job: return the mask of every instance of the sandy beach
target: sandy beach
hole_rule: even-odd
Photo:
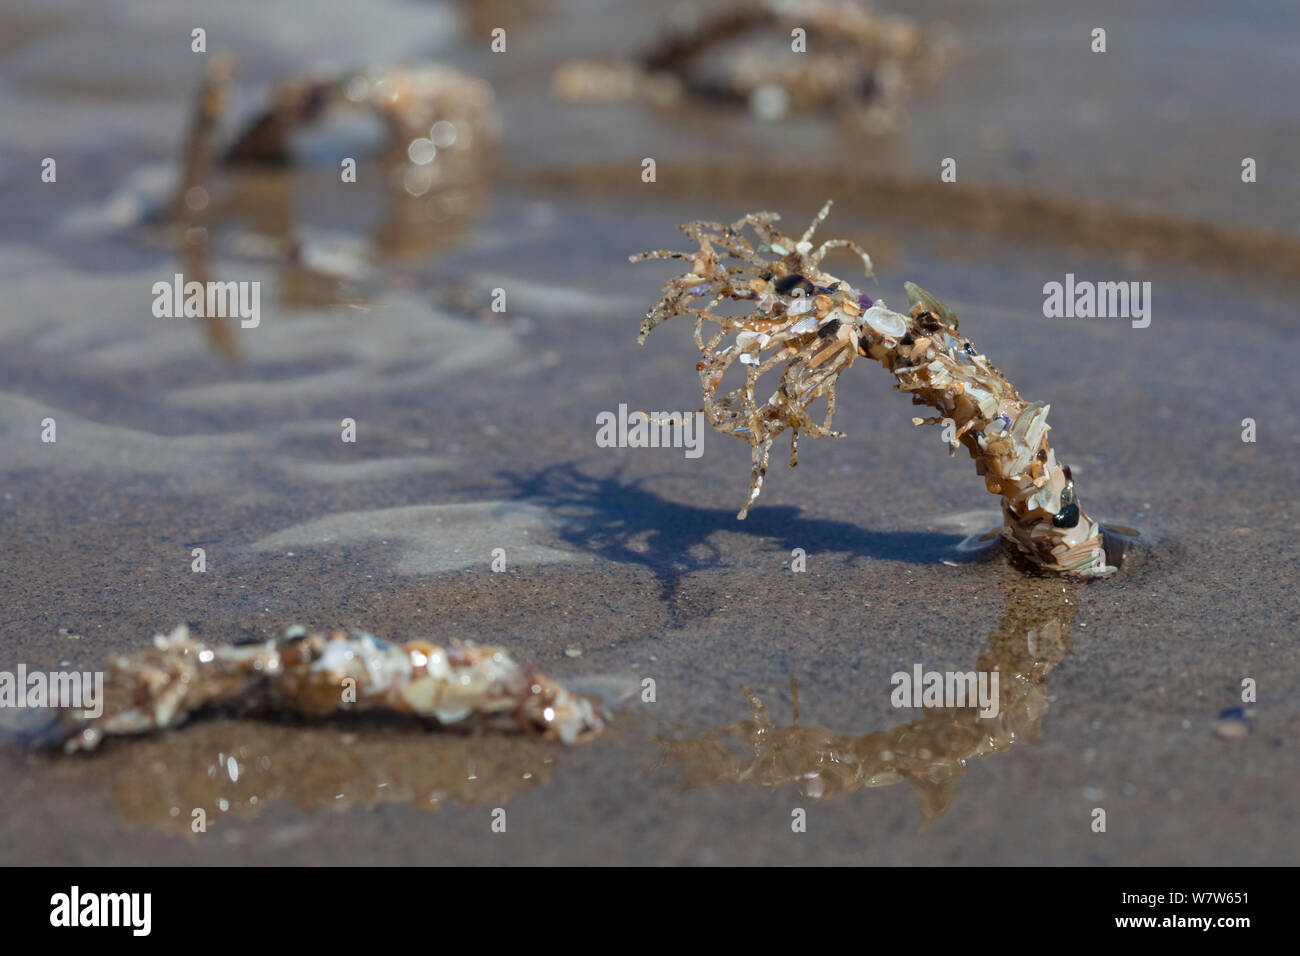
[[[616,24],[594,0],[544,5],[324,2],[318,37],[295,30],[293,3],[19,3],[1,13],[0,96],[11,133],[0,148],[0,282],[0,668],[92,670],[181,623],[210,643],[272,638],[291,626],[361,628],[385,639],[492,642],[608,706],[613,718],[600,738],[575,747],[490,731],[442,732],[400,721],[220,718],[76,756],[31,752],[0,736],[0,864],[770,864],[1295,865],[1300,854],[1297,610],[1300,348],[1295,313],[1300,185],[1283,171],[1295,147],[1296,9],[1280,2],[1050,11],[1024,1],[980,9],[932,0],[905,9],[926,29],[944,23],[958,42],[951,64],[908,100],[904,128],[868,137],[809,114],[773,124],[724,106],[574,105],[553,98],[547,81],[561,59],[631,52],[666,23],[670,4],[623,4]],[[678,265],[627,261],[642,249],[688,249],[677,225],[771,209],[797,234],[828,198],[836,203],[819,236],[854,238],[873,253],[874,283],[848,253],[828,267],[902,310],[905,279],[936,292],[1024,396],[1051,402],[1052,440],[1097,518],[1140,531],[1119,574],[1090,582],[1029,576],[979,536],[1000,518],[966,454],[953,457],[871,361],[841,380],[835,440],[803,439],[797,470],[779,441],[758,504],[739,522],[750,465],[747,444],[709,430],[697,458],[678,448],[599,448],[597,415],[620,408],[695,411],[701,399],[688,320],[636,343],[638,324]],[[227,130],[257,109],[269,81],[312,68],[434,59],[489,81],[502,139],[449,203],[413,222],[373,164],[341,186],[335,157],[366,131],[332,125],[303,137],[298,168],[218,175],[201,261],[146,215],[168,196],[204,58],[188,46],[194,24],[239,62]],[[153,316],[150,287],[200,263],[208,277],[261,283],[258,327]],[[941,671],[997,668],[1005,677],[1000,717],[893,707],[890,676],[918,664]],[[1150,283],[1151,320],[1045,317],[1043,285],[1066,278]],[[1092,21],[1106,23],[1110,51],[1088,52]],[[508,53],[492,54],[486,38],[497,23],[509,32]],[[264,255],[267,242],[293,240],[293,257]],[[57,183],[39,182],[42,158],[58,159]],[[957,183],[940,181],[943,158],[957,157]],[[1258,181],[1241,182],[1245,156],[1258,159]]]

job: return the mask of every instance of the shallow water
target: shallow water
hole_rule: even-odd
[[[79,16],[57,4],[6,11],[0,99],[20,133],[0,149],[7,217],[0,224],[0,537],[1,666],[88,668],[181,622],[212,642],[275,635],[291,624],[362,627],[393,641],[426,636],[500,642],[556,678],[619,697],[653,677],[657,701],[624,700],[602,738],[570,750],[521,738],[434,733],[391,722],[294,723],[223,719],[72,760],[0,748],[0,862],[1295,863],[1300,836],[1292,791],[1298,775],[1294,577],[1300,345],[1292,312],[1296,184],[1277,174],[1239,183],[1240,142],[1275,172],[1296,144],[1292,106],[1260,91],[1294,89],[1293,60],[1275,48],[1296,14],[1281,4],[1189,12],[1170,30],[1117,4],[1104,15],[1114,46],[1103,71],[1081,55],[1089,25],[1017,2],[978,12],[930,2],[909,13],[951,21],[964,49],[896,136],[857,144],[809,116],[774,126],[720,112],[562,106],[544,88],[557,56],[608,52],[652,31],[663,7],[631,4],[618,30],[578,2],[520,15],[507,5],[338,4],[309,42],[288,5],[220,6],[129,2]],[[841,384],[837,441],[804,441],[797,471],[775,463],[749,519],[736,522],[749,469],[746,445],[709,432],[699,459],[675,449],[600,449],[595,416],[618,407],[693,411],[700,399],[686,321],[636,345],[636,326],[673,267],[626,262],[642,248],[682,248],[677,223],[775,208],[797,232],[828,197],[837,203],[821,234],[856,238],[872,251],[880,281],[865,288],[900,307],[906,278],[937,292],[1023,395],[1052,403],[1053,440],[1090,511],[1143,534],[1123,574],[1082,585],[1023,578],[998,550],[959,550],[998,516],[964,456],[953,459],[868,362]],[[405,223],[405,200],[367,179],[341,190],[330,167],[224,178],[201,255],[133,218],[170,178],[200,65],[186,38],[198,21],[241,62],[235,112],[247,116],[268,80],[326,57],[343,64],[432,55],[492,80],[500,102],[504,142],[442,219]],[[995,733],[965,712],[896,711],[890,675],[915,665],[1023,674]],[[152,317],[152,284],[182,270],[263,283],[260,327]],[[1153,323],[1042,317],[1042,285],[1065,276],[1152,282]],[[1211,84],[1188,51],[1226,46],[1252,53]],[[265,255],[266,239],[300,238],[303,255],[287,266]],[[511,31],[508,55],[485,52],[492,15]],[[1260,687],[1237,737],[1235,716],[1244,677]],[[944,193],[937,162],[957,152],[960,183]],[[58,156],[58,184],[36,183],[44,155]],[[644,156],[658,156],[658,183],[639,181]],[[504,316],[486,308],[495,287],[508,293]],[[58,442],[38,441],[43,418],[57,420]],[[357,421],[358,442],[339,442],[341,419]],[[190,573],[193,547],[207,551],[207,573]],[[507,809],[507,836],[491,832],[494,808]],[[807,833],[791,833],[791,811],[807,809]],[[493,548],[505,548],[508,572],[490,572]],[[1108,811],[1107,833],[1090,829],[1095,807]],[[771,719],[754,724],[745,687]],[[1257,421],[1258,442],[1240,440],[1245,417]],[[806,551],[807,572],[790,572],[793,549]],[[209,814],[207,833],[190,831],[196,808]]]

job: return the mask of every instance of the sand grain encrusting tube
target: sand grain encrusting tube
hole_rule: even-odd
[[[714,428],[750,442],[753,463],[748,497],[738,516],[743,519],[760,493],[775,438],[787,428],[792,430],[791,466],[797,464],[798,435],[843,437],[832,429],[837,378],[860,357],[874,358],[896,377],[895,388],[911,394],[913,403],[934,408],[938,416],[912,419],[915,424],[940,424],[950,429],[950,445],[967,447],[990,493],[1001,495],[1005,535],[1034,566],[1046,571],[1097,577],[1117,570],[1107,562],[1100,523],[1081,510],[1069,468],[1059,463],[1047,440],[1049,404],[1025,401],[1006,377],[958,329],[958,319],[933,296],[908,282],[909,313],[896,313],[820,268],[830,250],[847,247],[861,257],[867,276],[873,275],[870,256],[852,241],[835,239],[813,244],[813,233],[830,211],[829,201],[798,240],[776,229],[777,213],[755,212],[728,226],[700,220],[680,227],[699,249],[692,252],[653,251],[632,256],[630,260],[679,259],[689,264],[686,273],[666,283],[661,300],[642,320],[639,341],[664,320],[680,315],[693,315],[705,412]],[[754,396],[760,377],[783,365],[777,388],[762,402]],[[720,395],[721,379],[737,361],[745,368],[745,384]],[[727,315],[714,310],[741,303],[751,307],[745,315]],[[814,420],[810,407],[820,398],[827,400],[823,421]],[[706,341],[705,322],[719,326]],[[741,234],[751,229],[755,243]]]

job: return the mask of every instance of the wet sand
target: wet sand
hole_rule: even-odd
[[[553,676],[615,700],[615,723],[593,744],[569,749],[515,737],[432,733],[399,723],[220,720],[70,760],[0,747],[2,863],[478,863],[1291,864],[1297,860],[1300,709],[1285,689],[1300,679],[1294,588],[1300,346],[1292,312],[1295,184],[1273,175],[1247,187],[1223,145],[1195,148],[1217,123],[1278,171],[1296,135],[1284,106],[1254,94],[1294,68],[1266,54],[1278,33],[1207,10],[1180,22],[1179,38],[1208,46],[1225,35],[1262,55],[1210,96],[1184,48],[1117,6],[1106,18],[1113,44],[1144,36],[1143,55],[1044,71],[1087,27],[1013,6],[976,17],[932,4],[910,13],[949,17],[966,47],[947,75],[913,101],[908,131],[856,148],[806,118],[775,128],[743,117],[565,106],[548,98],[543,81],[558,56],[609,52],[614,39],[577,4],[509,19],[511,54],[495,57],[465,40],[460,7],[393,5],[314,50],[233,24],[223,42],[241,58],[240,108],[251,110],[266,79],[308,66],[313,52],[344,60],[438,56],[494,82],[504,118],[497,170],[456,226],[401,232],[402,263],[378,255],[344,305],[329,282],[245,254],[237,239],[264,208],[231,184],[235,214],[212,222],[211,274],[263,282],[261,327],[227,330],[234,361],[192,320],[153,318],[149,290],[182,262],[155,229],[85,227],[133,174],[173,163],[198,67],[192,54],[155,52],[168,24],[187,36],[193,11],[169,9],[110,60],[92,55],[95,25],[53,11],[24,21],[31,40],[0,63],[24,136],[0,154],[8,219],[0,228],[6,307],[0,318],[0,600],[5,666],[89,668],[181,622],[209,641],[272,637],[290,625],[361,627],[388,638],[498,641]],[[799,469],[775,463],[749,519],[736,522],[749,474],[747,446],[710,431],[699,459],[675,449],[599,449],[594,438],[601,410],[698,408],[697,354],[684,318],[636,346],[636,325],[674,269],[625,259],[642,248],[685,248],[677,223],[775,208],[797,232],[827,197],[837,204],[821,235],[856,238],[874,253],[879,281],[865,288],[899,308],[905,279],[938,293],[1023,395],[1052,403],[1053,447],[1071,464],[1088,510],[1143,535],[1121,575],[1078,585],[1024,577],[997,548],[964,552],[958,544],[996,522],[996,506],[963,454],[949,461],[936,433],[911,427],[911,407],[868,362],[842,381],[836,423],[846,439],[803,442]],[[968,718],[892,708],[890,675],[912,668],[971,670],[982,660],[1025,674],[1012,708],[986,745]],[[292,223],[318,250],[370,249],[385,214],[382,188],[349,195],[320,167],[293,176]],[[1153,283],[1153,323],[1042,317],[1042,286],[1067,274]],[[747,687],[780,729],[792,723],[791,679],[798,681],[800,731],[772,734],[773,753],[755,762]],[[983,124],[1001,128],[961,171],[950,217],[937,177],[938,158],[975,147]],[[1259,683],[1239,737],[1226,736],[1219,714],[1239,707],[1243,677]],[[1196,108],[1142,137],[1157,99]],[[59,156],[59,185],[38,190],[29,172],[49,153]],[[1019,149],[1051,154],[1023,171],[1001,160]],[[886,746],[907,766],[897,779],[872,763]],[[773,175],[794,166],[790,143],[805,144],[806,174]],[[659,156],[657,184],[639,182],[642,156]],[[507,314],[483,313],[494,287],[507,290]],[[1073,125],[1062,120],[1083,101],[1104,104]],[[622,698],[648,676],[658,699]],[[57,443],[38,441],[44,417],[58,421]],[[207,573],[190,572],[191,548],[207,550]],[[357,420],[358,442],[339,441],[341,419]],[[508,811],[507,834],[491,832],[494,807]],[[208,812],[207,833],[189,831],[194,808]],[[808,810],[807,833],[789,829],[796,807]],[[1257,420],[1258,442],[1240,440],[1245,417]],[[507,572],[490,571],[493,548],[505,548]],[[794,548],[807,552],[806,573],[788,569]],[[1090,829],[1095,807],[1107,810],[1107,833]],[[709,179],[710,162],[747,157]],[[855,282],[850,255],[830,266]]]

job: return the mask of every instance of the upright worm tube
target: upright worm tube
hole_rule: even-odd
[[[680,227],[699,248],[693,252],[651,251],[630,259],[678,259],[689,264],[686,273],[666,283],[661,300],[642,320],[639,341],[667,318],[693,315],[705,412],[714,428],[748,441],[753,452],[749,495],[738,516],[743,519],[760,493],[776,435],[792,429],[792,465],[796,464],[799,431],[819,437],[843,437],[831,429],[838,376],[860,357],[872,357],[894,375],[895,387],[940,414],[913,423],[943,425],[952,448],[966,446],[989,491],[1002,497],[1003,534],[1031,564],[1045,571],[1096,577],[1116,570],[1106,560],[1101,525],[1082,510],[1068,466],[1059,463],[1047,439],[1049,404],[1025,401],[1006,377],[958,329],[957,317],[930,294],[908,282],[909,313],[894,312],[819,267],[832,248],[849,248],[861,257],[867,276],[872,274],[871,258],[852,241],[831,239],[814,246],[812,236],[830,210],[829,201],[799,239],[793,239],[774,227],[780,216],[769,212],[753,213],[728,226],[706,221]],[[754,394],[760,377],[779,365],[783,366],[776,389],[760,404]],[[719,395],[723,375],[738,361],[746,370],[745,384]],[[752,308],[744,315],[724,315],[714,310],[724,303],[745,303]],[[809,409],[820,398],[827,399],[823,421],[815,421]],[[718,326],[706,338],[705,322]],[[742,235],[749,228],[757,242]]]

